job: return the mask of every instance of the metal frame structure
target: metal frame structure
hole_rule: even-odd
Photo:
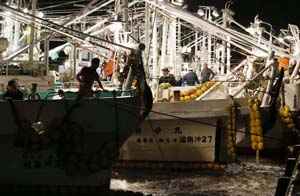
[[[148,77],[152,82],[152,88],[157,89],[161,68],[168,67],[179,80],[189,66],[200,73],[202,64],[207,63],[224,81],[232,79],[237,67],[241,68],[247,65],[246,69],[252,70],[253,58],[268,58],[271,51],[275,51],[275,55],[283,57],[296,58],[297,64],[292,78],[295,78],[300,62],[297,57],[300,50],[296,50],[292,53],[288,44],[279,42],[279,38],[264,30],[261,25],[268,23],[256,19],[250,28],[246,28],[233,19],[232,13],[228,5],[219,17],[213,13],[218,10],[212,7],[202,6],[203,16],[194,13],[190,13],[183,9],[178,3],[174,4],[168,1],[148,0],[141,1],[135,0],[111,0],[107,1],[93,0],[86,5],[76,4],[76,10],[80,7],[79,11],[69,14],[50,13],[53,6],[57,8],[66,4],[48,6],[39,8],[35,11],[38,2],[31,1],[29,5],[20,0],[10,0],[8,4],[0,4],[1,14],[4,18],[2,22],[2,35],[8,38],[9,42],[14,44],[10,46],[2,62],[7,62],[15,58],[20,59],[19,55],[29,50],[28,58],[30,62],[43,60],[48,66],[48,55],[66,47],[73,46],[70,55],[74,58],[70,60],[75,73],[76,68],[80,65],[83,52],[90,52],[103,58],[103,60],[111,58],[113,52],[127,54],[141,42],[145,43],[146,47],[144,59]],[[65,40],[66,44],[48,50],[50,41],[57,38]],[[235,65],[232,61],[232,54],[234,50],[246,57]],[[33,46],[39,44],[43,40],[45,44],[44,54],[40,50],[34,50]],[[244,73],[249,73],[244,77],[252,81],[256,75],[244,69]],[[294,38],[299,35],[296,26],[289,26]],[[29,44],[23,43],[28,36],[26,25],[30,27]],[[299,39],[295,38],[294,43],[296,49]],[[46,12],[45,16],[41,17],[40,11]],[[240,86],[244,87],[247,83],[241,82]],[[239,91],[231,93],[236,95]],[[79,0],[73,3],[81,3]],[[47,36],[41,36],[46,32]],[[264,34],[270,36],[265,38]],[[188,58],[186,62],[183,57]]]

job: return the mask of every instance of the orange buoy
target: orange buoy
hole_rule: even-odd
[[[279,69],[284,68],[282,69],[287,70],[289,65],[289,58],[285,57],[281,57],[278,59],[279,65]]]
[[[103,70],[106,76],[112,76],[113,72],[113,68],[115,61],[112,59],[109,60],[109,61],[103,64]]]

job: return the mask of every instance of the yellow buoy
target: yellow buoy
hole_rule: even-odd
[[[292,123],[291,123],[286,126],[289,128],[294,128],[295,125]]]
[[[192,94],[190,97],[192,98],[190,99],[196,99],[197,95],[196,97],[196,94]]]
[[[253,104],[252,107],[252,108],[254,111],[258,111],[258,107],[257,104]]]
[[[262,142],[259,142],[257,146],[258,151],[259,150],[261,150],[265,147],[264,146]]]
[[[253,142],[251,145],[251,147],[253,150],[257,150],[258,148],[258,144]]]
[[[254,122],[254,123],[256,127],[260,127],[261,123],[260,119],[256,119]]]

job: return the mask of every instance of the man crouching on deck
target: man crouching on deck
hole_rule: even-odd
[[[79,92],[79,96],[82,97],[92,97],[93,95],[93,91],[92,89],[94,81],[97,81],[101,89],[104,90],[104,89],[99,78],[99,76],[96,70],[99,67],[100,61],[98,58],[93,58],[91,62],[91,66],[82,68],[80,72],[77,75],[77,79],[80,83]]]

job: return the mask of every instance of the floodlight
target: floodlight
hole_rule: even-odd
[[[115,15],[113,20],[110,21],[110,23],[109,27],[110,31],[115,31],[117,32],[122,30],[123,24],[122,20],[121,20],[119,15]]]
[[[197,14],[201,17],[203,17],[205,14],[204,10],[200,8],[199,10],[198,8]]]
[[[28,13],[29,12],[28,8],[24,8],[23,11],[24,13]]]
[[[172,0],[171,3],[178,6],[182,6],[184,4],[184,0]]]
[[[110,31],[114,32],[114,31],[118,32],[122,30],[122,22],[118,21],[120,22],[115,21],[113,23],[112,21],[109,27]]]
[[[43,12],[39,12],[38,15],[38,17],[43,18],[44,17],[44,13]]]
[[[284,40],[293,40],[294,39],[293,36],[289,35],[286,35],[284,38]]]
[[[285,43],[284,38],[283,37],[279,37],[278,40],[280,43]]]
[[[220,16],[220,15],[216,9],[213,9],[212,16],[216,18]]]

